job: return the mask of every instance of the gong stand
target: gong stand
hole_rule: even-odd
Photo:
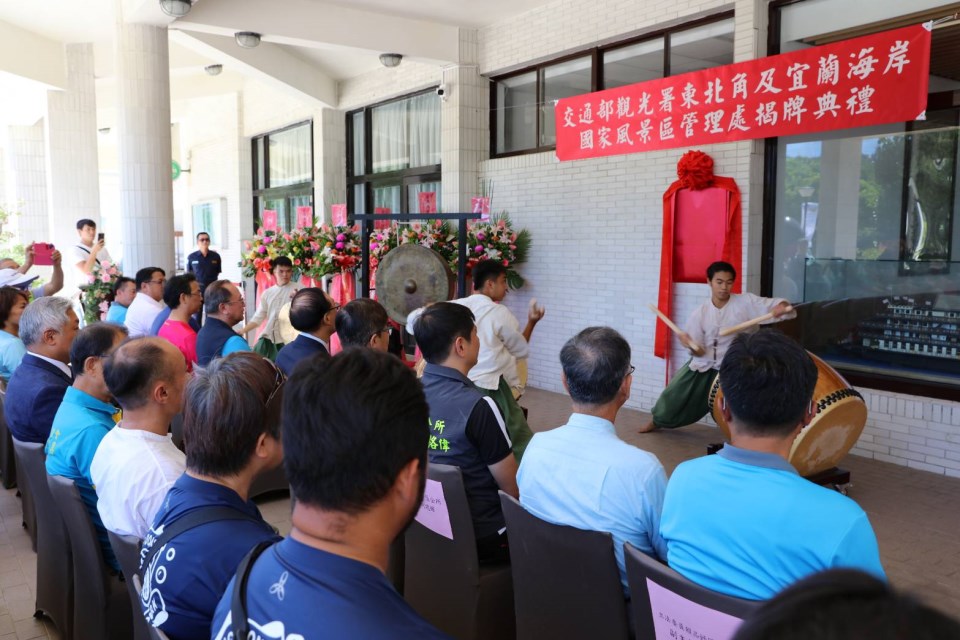
[[[370,254],[369,245],[370,237],[373,231],[373,223],[377,221],[390,221],[405,222],[431,220],[457,220],[458,237],[457,298],[466,297],[467,221],[481,218],[481,213],[442,213],[423,214],[402,213],[400,214],[357,214],[348,217],[348,223],[352,221],[360,223],[361,231],[361,297],[368,298],[370,294]]]

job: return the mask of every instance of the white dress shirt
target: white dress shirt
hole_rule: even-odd
[[[137,292],[134,300],[129,306],[124,323],[128,330],[130,338],[149,336],[152,325],[157,316],[163,309],[165,305],[161,302],[142,292]]]
[[[481,345],[478,362],[467,375],[478,387],[488,390],[498,390],[500,376],[515,370],[515,362],[517,358],[526,358],[529,353],[529,346],[519,328],[519,322],[507,307],[494,301],[484,294],[475,294],[465,298],[452,301],[472,309]]]
[[[28,350],[27,353],[37,358],[47,362],[55,366],[63,372],[70,378],[73,378],[70,366],[62,362],[36,353]]]

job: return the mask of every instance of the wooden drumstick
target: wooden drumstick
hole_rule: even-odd
[[[664,323],[669,328],[676,334],[679,336],[684,333],[669,317],[664,314],[653,304],[648,304],[649,309],[655,313]],[[697,352],[701,352],[704,350],[700,346],[691,339],[689,342],[691,350]]]
[[[771,312],[765,314],[739,324],[721,329],[718,334],[721,338],[755,326],[777,317]],[[793,310],[793,306],[788,306],[784,313],[788,313]]]

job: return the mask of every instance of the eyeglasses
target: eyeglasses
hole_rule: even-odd
[[[238,300],[229,301],[222,304],[225,304],[230,305],[239,303],[243,303],[243,299],[241,298],[236,299]]]
[[[209,243],[211,239],[207,238],[200,238],[202,239],[198,239],[198,243]]]
[[[273,369],[275,374],[275,387],[266,400],[265,406],[269,405],[276,396],[286,381],[286,377],[275,363],[267,358],[264,359],[268,362]]]
[[[327,313],[333,312],[337,312],[341,307],[341,305],[335,305],[329,309]]]
[[[634,373],[636,369],[636,367],[635,366],[631,364],[624,378],[628,377]]]
[[[157,284],[161,285],[165,284],[165,279],[161,279],[159,280],[151,280],[147,281],[148,283],[153,284]]]

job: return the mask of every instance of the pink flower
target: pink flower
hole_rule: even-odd
[[[336,236],[337,241],[342,243],[346,238],[345,234],[341,233]],[[339,247],[337,248],[341,248],[343,247]]]
[[[502,261],[504,266],[509,266],[509,261],[505,259]]]
[[[87,274],[86,278],[88,284],[93,284],[95,280],[95,278],[94,274]]]
[[[284,234],[283,236],[284,240],[289,241],[291,240],[291,236],[288,234]]]
[[[99,307],[100,311],[105,313],[107,312],[109,308],[109,304],[108,302],[104,300],[99,303]]]
[[[481,245],[477,245],[474,249],[475,253],[479,253],[483,252],[483,248]]]
[[[342,250],[344,247],[345,246],[343,242],[337,242],[335,245],[336,248],[340,250]]]
[[[246,249],[248,250],[251,248],[251,244],[250,241],[245,241],[244,244]]]
[[[480,241],[486,240],[485,239],[486,235],[482,233],[478,233],[477,235],[477,239]]]
[[[262,245],[260,245],[257,249],[257,250],[260,254],[264,254],[268,251],[267,250],[266,246]]]
[[[100,265],[102,269],[107,269],[111,267],[111,263],[108,261],[101,261]]]
[[[378,250],[379,246],[379,244],[375,243],[371,243],[371,247],[370,245],[371,250],[375,251]]]
[[[266,244],[273,242],[274,238],[271,236],[265,236],[263,239],[263,243]]]
[[[111,282],[111,278],[109,273],[103,273],[100,277],[100,281],[108,284]]]

